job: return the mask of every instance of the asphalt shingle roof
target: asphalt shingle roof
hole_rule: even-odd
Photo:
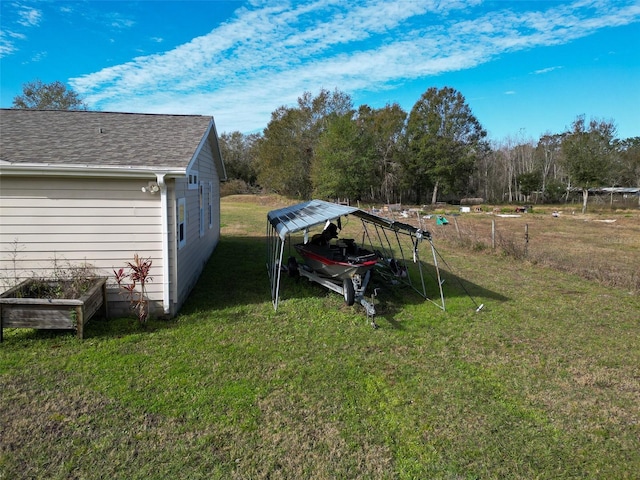
[[[48,164],[58,166],[74,166],[139,168],[144,167],[164,169],[183,169],[187,167],[209,127],[212,117],[205,116],[98,112],[94,111],[73,111],[0,109],[0,161],[15,164]]]

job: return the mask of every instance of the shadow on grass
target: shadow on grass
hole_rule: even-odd
[[[205,267],[201,276],[180,313],[187,314],[206,309],[218,309],[242,305],[259,304],[271,301],[269,278],[267,268],[267,246],[265,237],[227,236],[222,238],[216,249]],[[281,298],[283,298],[283,290],[292,285],[297,292],[297,296],[313,296],[313,292],[305,292],[305,289],[295,288],[296,281],[283,273],[281,291]]]
[[[160,319],[149,319],[145,324],[141,324],[137,318],[131,317],[122,317],[107,320],[100,318],[91,321],[85,327],[85,339],[108,337],[118,338],[120,337],[138,334],[146,334],[172,328],[177,324],[174,320]]]
[[[151,319],[145,324],[140,324],[136,318],[130,317],[126,317],[107,319],[97,315],[84,325],[84,330],[83,341],[94,339],[105,338],[118,338],[138,334],[145,334],[171,328],[175,325],[175,321],[160,319]],[[4,329],[5,341],[28,341],[37,340],[46,341],[59,342],[74,341],[77,337],[75,330],[65,329],[26,329],[18,328],[16,329]]]
[[[270,302],[270,284],[267,269],[267,249],[265,237],[227,236],[222,239],[206,266],[197,284],[180,313],[187,314],[208,309],[215,309]],[[375,273],[367,292],[368,297],[375,287],[379,293],[378,300],[386,305],[383,308],[385,315],[392,316],[407,303],[421,303],[426,300],[406,286],[391,286]],[[441,269],[441,279],[444,279],[443,287],[445,299],[470,295],[483,298],[503,301],[508,298]],[[281,279],[280,296],[281,301],[290,298],[304,298],[327,294],[328,290],[318,284],[302,279],[289,278],[284,272]],[[440,303],[436,271],[434,265],[424,264],[423,269],[427,294],[435,303]],[[295,248],[286,245],[284,259],[295,254]]]
[[[204,269],[193,291],[179,313],[184,315],[241,306],[267,304],[271,301],[269,280],[266,266],[267,250],[265,237],[228,236],[223,237]],[[375,288],[378,294],[375,301],[378,318],[383,318],[394,328],[403,328],[394,319],[406,305],[425,303],[425,299],[403,284],[392,286],[376,272],[367,290],[367,301]],[[106,321],[101,318],[94,318],[85,325],[85,339],[126,336],[173,328],[177,323],[173,320],[151,320],[145,325],[140,325],[135,318],[119,318]],[[476,299],[503,301],[508,299],[504,296],[461,278],[441,268],[445,303],[452,298],[470,296]],[[281,279],[280,300],[309,298],[331,295],[338,295],[315,283],[302,278],[295,279],[283,274]],[[437,286],[437,275],[433,265],[424,264],[423,269],[428,298],[440,305],[440,298]],[[17,337],[23,338],[50,339],[58,336],[69,337],[76,335],[70,331],[24,330]],[[295,249],[286,245],[285,258],[295,254]]]
[[[266,266],[267,250],[265,237],[228,236],[223,237],[204,269],[194,289],[180,312],[183,315],[232,307],[270,303],[270,285]],[[400,323],[393,320],[406,305],[424,303],[425,299],[403,284],[392,286],[376,272],[367,290],[367,300],[376,288],[378,293],[375,301],[378,318],[383,318],[394,328],[402,328]],[[93,318],[85,326],[85,339],[126,336],[173,328],[177,323],[173,320],[151,320],[145,325],[140,325],[136,318],[119,318],[106,321],[101,318]],[[475,299],[505,301],[506,297],[462,278],[441,268],[445,303],[452,298],[469,296]],[[317,284],[302,278],[295,279],[283,274],[281,279],[280,300],[309,298],[336,294]],[[423,269],[427,295],[435,304],[440,304],[435,267],[424,263]],[[76,333],[69,331],[45,330],[22,331],[13,339],[51,339],[59,336],[72,337]],[[286,245],[285,258],[295,254],[295,249]]]

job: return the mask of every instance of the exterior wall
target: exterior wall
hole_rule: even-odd
[[[4,291],[19,279],[35,275],[41,277],[50,276],[55,265],[62,267],[81,264],[86,262],[94,266],[98,274],[109,278],[109,307],[111,315],[129,314],[129,304],[114,285],[113,271],[125,266],[126,262],[132,261],[135,252],[144,258],[150,257],[153,262],[151,273],[152,279],[147,291],[153,314],[162,313],[162,230],[160,210],[160,194],[143,193],[140,187],[147,186],[147,180],[126,180],[93,178],[19,177],[1,175],[0,183],[0,291]]]
[[[177,248],[177,238],[173,238],[170,249],[176,253],[177,259],[177,267],[175,271],[176,280],[174,284],[174,311],[178,311],[195,285],[205,265],[219,241],[220,235],[220,200],[219,177],[213,162],[212,151],[209,142],[205,142],[198,156],[192,164],[189,172],[198,172],[198,183],[190,187],[188,178],[175,180],[175,199],[173,203],[174,208],[179,198],[186,198],[186,224],[185,245],[181,248]],[[203,186],[204,220],[204,228],[202,237],[200,233],[200,186]],[[211,225],[207,208],[210,201],[213,207]]]

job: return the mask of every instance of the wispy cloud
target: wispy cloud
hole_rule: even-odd
[[[46,58],[48,54],[46,51],[36,52],[31,58],[30,61],[36,63],[34,62],[39,62]]]
[[[116,13],[112,13],[105,19],[110,27],[117,29],[128,29],[133,27],[136,23],[133,19],[125,17],[121,15]]]
[[[92,105],[105,110],[168,113],[214,114],[221,129],[249,131],[265,126],[271,112],[283,104],[293,104],[302,92],[335,87],[352,94],[362,90],[391,88],[410,80],[471,68],[509,52],[566,43],[606,27],[623,25],[640,20],[640,5],[635,3],[580,0],[567,4],[539,2],[532,5],[547,7],[543,10],[515,11],[507,7],[494,12],[476,8],[480,1],[392,1],[346,2],[335,0],[317,0],[309,2],[258,2],[238,9],[232,18],[211,32],[166,52],[135,58],[129,62],[69,80],[70,84]]]
[[[554,67],[549,67],[542,69],[536,70],[532,72],[533,74],[537,75],[549,73],[553,71],[558,70],[564,68],[561,66],[552,66]]]
[[[18,23],[23,26],[29,27],[38,26],[42,18],[42,14],[40,10],[34,8],[23,6],[18,11],[19,18]]]
[[[29,28],[38,26],[42,19],[42,12],[37,9],[18,4],[14,18],[8,19],[3,17],[3,25],[0,31],[0,59],[4,57],[15,53],[18,49],[15,43],[27,39],[26,35],[22,32]]]
[[[14,53],[17,49],[15,45],[15,40],[22,40],[26,37],[21,34],[7,30],[0,30],[0,58]]]

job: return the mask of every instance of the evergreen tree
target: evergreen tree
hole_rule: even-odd
[[[587,127],[584,116],[580,116],[573,122],[571,130],[566,134],[562,143],[565,165],[569,174],[572,185],[582,189],[583,197],[582,213],[586,213],[588,198],[588,192],[589,188],[604,186],[609,182],[613,163],[615,132],[615,127],[612,122],[601,121],[592,119]]]
[[[421,202],[425,188],[433,188],[432,203],[436,202],[439,189],[454,193],[465,192],[476,160],[489,148],[484,140],[486,132],[472,113],[462,94],[449,86],[439,89],[432,87],[427,90],[416,103],[410,112],[407,126],[408,154],[405,164],[405,173],[415,193],[417,203]]]

